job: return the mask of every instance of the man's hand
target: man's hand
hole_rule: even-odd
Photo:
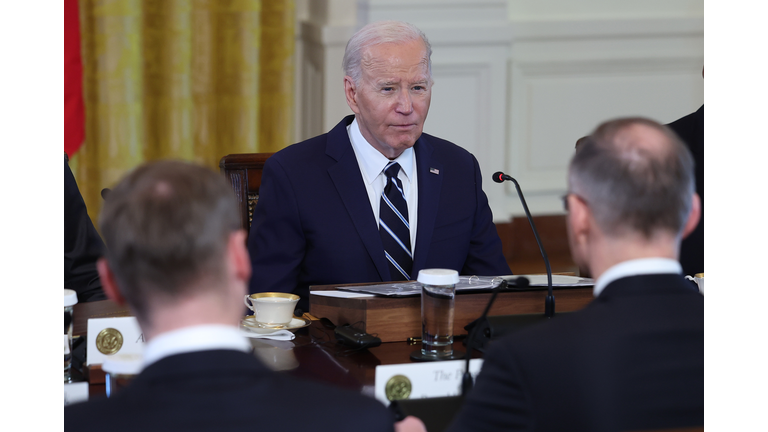
[[[396,423],[395,424],[395,432],[428,432],[423,422],[419,418],[412,416],[408,416],[401,421]]]

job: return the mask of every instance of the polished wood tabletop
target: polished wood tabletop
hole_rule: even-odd
[[[337,386],[372,394],[375,381],[375,369],[380,365],[411,363],[410,354],[421,349],[421,344],[402,341],[384,342],[379,346],[366,349],[358,349],[341,344],[336,338],[332,327],[312,315],[305,314],[305,318],[311,318],[310,326],[295,331],[296,338],[291,341],[274,341],[266,339],[251,339],[254,355],[271,368],[297,377],[325,382]],[[73,334],[83,339],[87,338],[87,321],[91,318],[100,318],[130,316],[130,310],[111,301],[107,300],[87,303],[80,303],[74,306]],[[592,299],[591,288],[581,288],[558,291],[559,310],[570,310],[579,309]],[[105,394],[104,376],[98,365],[91,368],[83,367],[83,376],[89,381],[91,395]],[[545,291],[532,293],[522,292],[510,293],[518,306],[526,304],[524,300],[533,295],[541,297]],[[454,349],[466,352],[463,336],[455,336]],[[484,297],[471,314],[477,317],[487,302]],[[512,311],[501,311],[508,314],[539,312],[538,310],[516,309]],[[568,295],[577,295],[577,302],[569,306]],[[481,353],[474,351],[472,357],[480,357]],[[536,297],[536,304],[543,307],[543,303]],[[490,294],[473,294],[472,296],[490,296]]]
[[[377,347],[362,349],[351,348],[338,342],[332,329],[327,328],[319,321],[313,321],[310,326],[297,332],[292,351],[298,361],[298,367],[287,372],[294,376],[327,382],[334,385],[362,391],[372,391],[375,381],[375,368],[380,365],[411,363],[410,354],[421,349],[421,343],[395,342],[386,342]],[[465,351],[462,339],[454,341],[454,349]],[[474,351],[473,358],[480,357],[480,352]],[[259,352],[258,346],[254,351],[258,358]],[[275,369],[280,369],[280,365],[274,364]],[[268,362],[267,366],[274,366]]]
[[[395,342],[383,343],[379,346],[361,350],[343,345],[336,340],[333,329],[325,326],[318,320],[313,320],[309,326],[296,331],[294,341],[274,341],[266,339],[251,339],[255,356],[272,369],[301,378],[324,382],[337,386],[354,390],[370,392],[375,380],[375,367],[381,365],[411,363],[410,353],[421,348],[421,343]],[[92,318],[130,316],[130,311],[108,300],[75,305],[73,335],[87,338],[87,319]],[[93,396],[105,394],[105,385],[96,367],[96,373],[85,371],[84,375],[90,379],[90,393]],[[462,339],[454,343],[455,348],[464,351]],[[475,351],[474,358],[481,354]]]

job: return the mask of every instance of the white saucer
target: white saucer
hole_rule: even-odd
[[[245,327],[250,331],[262,334],[267,334],[282,330],[286,330],[293,332],[301,328],[308,327],[311,323],[311,321],[307,319],[294,317],[288,325],[277,327],[266,327],[262,324],[256,321],[253,315],[245,316],[241,321],[241,326]]]

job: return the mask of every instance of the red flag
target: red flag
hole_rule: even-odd
[[[80,40],[80,33],[78,0],[64,0],[64,150],[71,157],[80,147],[84,139],[84,107],[82,87],[82,70]]]

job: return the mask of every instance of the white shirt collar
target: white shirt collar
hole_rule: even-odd
[[[595,297],[598,297],[605,287],[612,282],[623,277],[648,274],[663,274],[667,273],[682,274],[682,268],[679,262],[668,258],[644,258],[625,261],[611,267],[602,274],[597,280],[594,286],[593,293]]]
[[[188,327],[160,334],[149,341],[144,350],[144,368],[163,358],[173,355],[190,352],[223,349],[235,350],[249,352],[252,347],[248,340],[240,333],[239,329],[233,326],[214,324]]]
[[[372,184],[377,177],[379,176],[390,161],[367,141],[360,131],[356,117],[348,127],[348,133],[356,154],[364,178],[368,184]],[[403,152],[399,157],[394,160],[400,164],[402,171],[410,181],[413,179],[414,151],[412,146]]]

